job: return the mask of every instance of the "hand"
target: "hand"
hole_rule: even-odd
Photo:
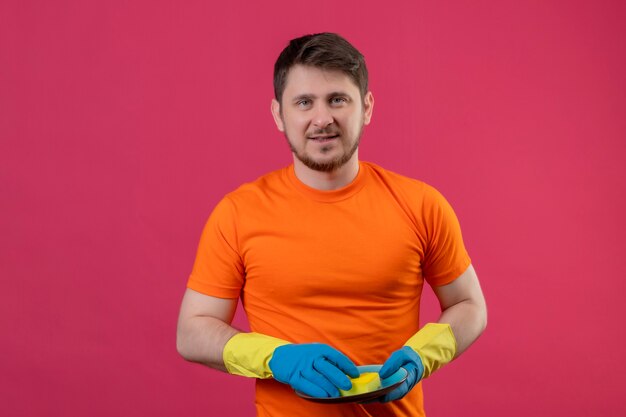
[[[388,378],[401,368],[404,368],[408,373],[408,377],[401,385],[385,395],[378,400],[380,402],[387,402],[396,400],[402,398],[422,379],[424,372],[424,366],[420,357],[414,349],[406,346],[392,353],[379,371],[380,379]]]
[[[341,352],[325,344],[314,343],[310,344],[289,344],[276,348],[270,361],[269,366],[275,379],[280,382],[288,384],[296,390],[312,397],[339,397],[339,389],[350,390],[352,384],[346,374],[354,378],[359,377],[359,371],[351,360]]]

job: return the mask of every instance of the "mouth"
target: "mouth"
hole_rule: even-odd
[[[340,136],[337,134],[333,135],[325,135],[311,136],[307,139],[312,140],[316,142],[322,143],[329,142],[333,140],[338,138]]]

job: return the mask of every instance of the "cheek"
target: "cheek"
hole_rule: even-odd
[[[288,123],[285,123],[285,127],[284,134],[288,137],[291,142],[295,144],[300,142],[305,133],[302,129],[297,126],[292,122]]]
[[[290,118],[285,118],[283,123],[285,127],[286,131],[290,132],[295,133],[306,131],[308,125],[307,121],[303,118],[293,117],[288,117]]]
[[[358,131],[361,124],[362,124],[363,120],[361,116],[359,115],[353,115],[348,119],[346,121],[345,128],[351,132],[349,133],[354,133]]]

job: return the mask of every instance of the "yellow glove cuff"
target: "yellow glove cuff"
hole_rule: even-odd
[[[425,369],[423,379],[429,376],[435,371],[453,359],[457,349],[456,340],[449,324],[441,323],[428,323],[407,341],[404,345],[410,347],[416,351],[422,360]]]
[[[239,333],[232,337],[226,344],[223,351],[223,360],[226,368],[230,374],[256,378],[269,378],[273,376],[268,364],[276,348],[283,345],[289,344],[289,342],[276,338],[257,333],[252,332],[250,333]]]

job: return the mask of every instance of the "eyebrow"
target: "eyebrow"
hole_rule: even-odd
[[[313,94],[309,94],[305,93],[306,94],[301,94],[293,98],[292,101],[295,102],[304,99],[316,99],[319,97]],[[341,91],[335,91],[326,95],[327,98],[339,96],[343,96],[351,98],[351,96],[345,92]]]

